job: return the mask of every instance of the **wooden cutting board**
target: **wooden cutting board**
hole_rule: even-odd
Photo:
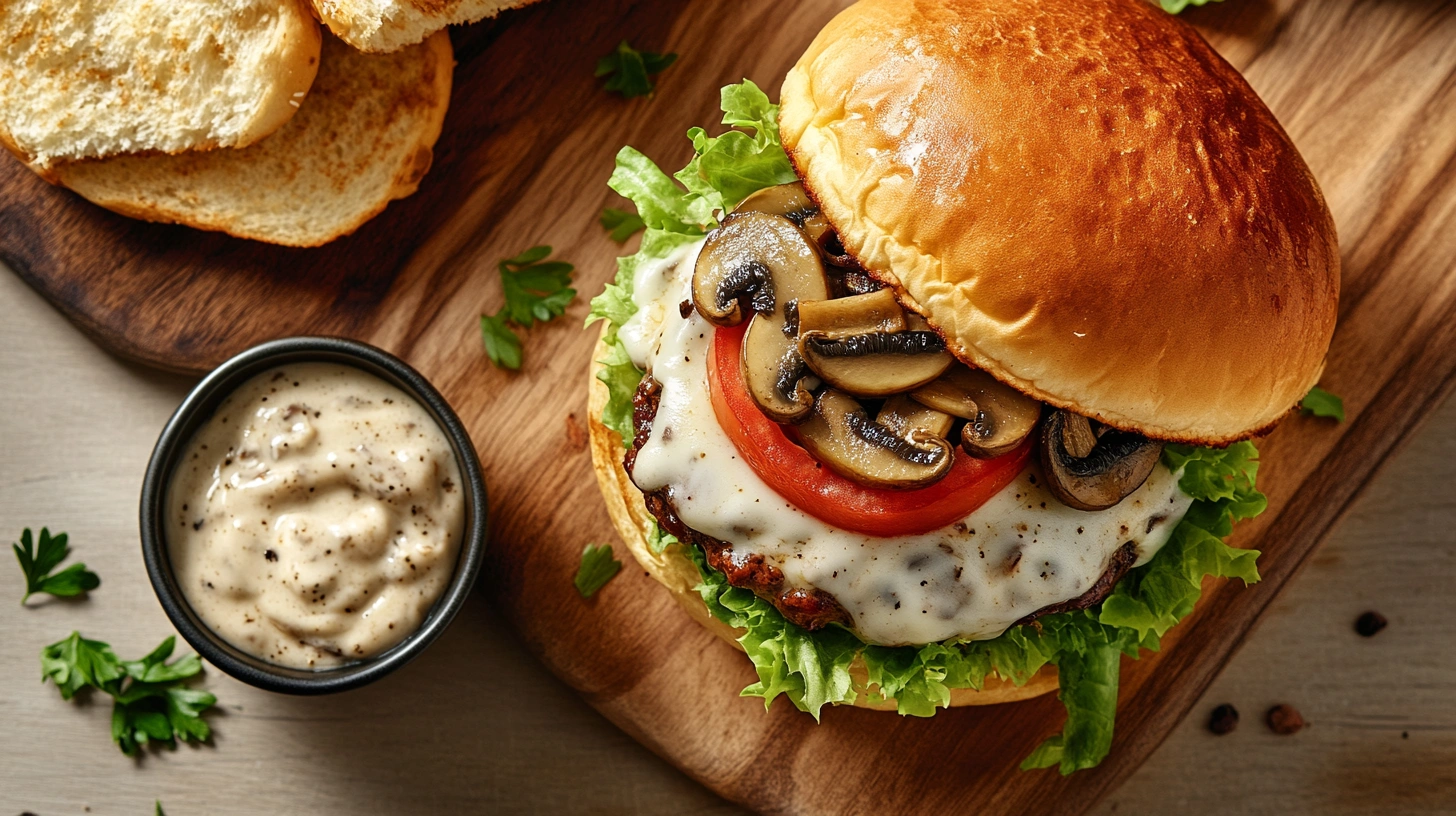
[[[725,797],[770,813],[1082,812],[1129,775],[1168,734],[1356,494],[1414,424],[1456,384],[1456,5],[1432,0],[1234,0],[1187,14],[1262,93],[1304,152],[1336,213],[1345,263],[1340,322],[1323,384],[1345,397],[1349,422],[1292,418],[1265,442],[1261,480],[1272,510],[1239,530],[1237,544],[1262,548],[1264,581],[1253,588],[1210,582],[1199,610],[1167,639],[1163,653],[1126,664],[1113,754],[1100,768],[1064,779],[1053,772],[1020,773],[1014,765],[1062,720],[1056,700],[945,712],[928,721],[854,709],[828,710],[821,725],[780,703],[766,713],[760,701],[736,696],[754,675],[743,656],[695,626],[641,570],[628,569],[589,603],[570,584],[584,543],[615,540],[590,470],[585,431],[586,369],[596,333],[578,330],[590,295],[612,276],[618,251],[594,221],[602,206],[618,202],[605,186],[617,147],[632,143],[673,170],[687,159],[686,128],[717,122],[717,88],[746,75],[772,91],[810,38],[847,0],[698,0],[557,0],[457,33],[456,92],[433,169],[420,191],[347,239],[318,250],[288,250],[120,218],[44,184],[7,157],[0,161],[0,257],[101,343],[122,356],[176,371],[200,372],[256,341],[292,334],[340,333],[374,342],[414,363],[444,391],[474,434],[490,483],[493,534],[483,584],[537,656],[621,728]],[[519,375],[491,368],[482,351],[475,319],[501,302],[494,262],[542,242],[576,264],[582,297],[563,320],[526,332],[526,367]],[[593,62],[625,37],[640,47],[682,53],[653,98],[627,101],[601,91]]]

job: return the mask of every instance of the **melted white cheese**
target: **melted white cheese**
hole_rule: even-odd
[[[738,454],[735,445],[717,423],[709,394],[706,367],[713,327],[694,313],[683,319],[677,305],[690,297],[691,273],[701,243],[685,247],[664,261],[642,265],[634,279],[634,298],[640,311],[619,330],[629,356],[663,386],[650,438],[637,455],[632,479],[644,491],[667,489],[681,520],[692,529],[763,556],[782,570],[789,585],[818,588],[832,595],[852,616],[854,630],[868,642],[886,645],[919,644],[950,639],[987,639],[997,636],[1021,618],[1044,607],[1078,597],[1091,588],[1120,546],[1133,541],[1143,564],[1162,547],[1192,501],[1177,488],[1177,476],[1159,464],[1145,484],[1117,506],[1101,512],[1082,512],[1063,505],[1046,490],[1039,468],[1033,463],[1009,486],[957,524],[930,533],[899,538],[880,538],[838,529],[796,508],[767,486]]]

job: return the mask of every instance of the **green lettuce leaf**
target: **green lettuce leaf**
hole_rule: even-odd
[[[1058,697],[1068,712],[1063,732],[1047,739],[1021,764],[1022,770],[1057,766],[1063,775],[1098,765],[1110,748],[1113,735],[1122,651],[1118,644],[1116,630],[1090,625],[1078,628],[1078,634],[1089,636],[1080,648],[1063,648],[1056,653],[1060,688]]]
[[[992,674],[1022,686],[1047,664],[1056,664],[1067,720],[1062,732],[1045,740],[1024,763],[1023,768],[1058,767],[1063,774],[1097,765],[1109,750],[1113,735],[1121,655],[1136,658],[1143,649],[1158,649],[1162,634],[1193,610],[1206,576],[1236,577],[1248,584],[1258,580],[1257,552],[1234,549],[1222,542],[1236,521],[1262,513],[1268,503],[1256,488],[1257,450],[1247,441],[1220,450],[1171,445],[1165,448],[1163,464],[1180,474],[1179,487],[1195,501],[1164,547],[1149,563],[1128,573],[1105,603],[1092,609],[1049,615],[988,640],[893,647],[867,645],[847,629],[833,625],[811,633],[787,621],[772,605],[747,590],[731,587],[697,546],[682,546],[700,570],[699,593],[712,616],[745,632],[740,640],[759,678],[741,693],[764,698],[766,707],[780,696],[817,719],[825,706],[854,703],[862,693],[874,701],[893,699],[901,715],[930,716],[949,703],[952,689],[980,689]],[[795,179],[774,124],[778,110],[757,87],[748,81],[722,91],[723,123],[737,129],[715,138],[693,129],[694,159],[672,178],[636,150],[623,148],[610,185],[633,202],[647,227],[638,253],[619,260],[617,280],[593,301],[590,321],[606,320],[609,351],[599,376],[613,393],[602,420],[626,439],[631,439],[631,398],[642,377],[616,338],[616,330],[636,312],[631,298],[633,275],[641,263],[664,258],[717,225],[720,216],[756,190]],[[648,538],[655,552],[680,542],[659,529]],[[856,690],[850,669],[860,660],[870,685]]]
[[[780,142],[777,124],[778,109],[754,83],[746,80],[741,84],[725,87],[721,93],[721,105],[724,112],[722,123],[737,128],[712,138],[701,128],[691,128],[687,134],[694,146],[695,155],[692,161],[675,176],[687,189],[709,203],[716,212],[729,212],[749,195],[763,188],[797,181],[797,176]]]
[[[602,417],[603,424],[616,433],[624,440],[632,440],[634,433],[632,420],[633,416],[632,400],[645,374],[635,366],[619,340],[614,337],[609,344],[609,354],[598,362],[602,367],[595,376],[608,387],[609,398]]]
[[[652,529],[649,533],[647,541],[650,551],[656,554],[660,554],[666,551],[670,547],[681,543],[678,538],[660,528],[660,526],[654,525]]]

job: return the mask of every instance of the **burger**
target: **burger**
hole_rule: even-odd
[[[1251,88],[1193,29],[1142,0],[861,0],[830,21],[784,80],[778,105],[749,80],[722,89],[723,134],[691,129],[693,159],[672,178],[632,147],[620,151],[610,187],[634,202],[647,231],[592,308],[604,325],[591,387],[593,460],[610,513],[631,553],[698,621],[742,648],[760,678],[742,693],[787,701],[817,718],[826,705],[855,705],[929,717],[942,707],[1015,701],[1059,690],[1067,722],[1022,764],[1070,772],[1098,764],[1111,745],[1121,655],[1137,657],[1192,611],[1207,575],[1257,581],[1256,552],[1226,545],[1234,523],[1263,511],[1254,439],[1292,411],[1319,378],[1335,324],[1340,265],[1333,222],[1314,178],[1287,135]]]

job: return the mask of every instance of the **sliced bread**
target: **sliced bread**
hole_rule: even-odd
[[[372,52],[387,52],[418,42],[449,25],[468,23],[495,16],[502,11],[527,5],[536,0],[311,0],[319,16],[335,34],[359,49]]]
[[[303,0],[0,0],[0,142],[41,173],[54,162],[145,151],[175,152],[248,145],[277,130],[296,112],[297,102],[313,83],[320,52],[320,28]]]
[[[384,209],[390,201],[413,194],[431,163],[433,146],[440,133],[451,90],[454,55],[447,35],[442,31],[421,44],[386,55],[366,55],[326,34],[318,78],[297,115],[275,134],[247,148],[167,155],[126,156],[57,164],[53,171],[59,182],[101,206],[135,218],[178,223],[272,243],[304,247],[321,245],[350,233]]]

